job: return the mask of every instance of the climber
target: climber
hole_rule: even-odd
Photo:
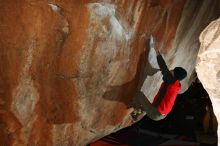
[[[138,91],[137,96],[139,104],[141,111],[144,111],[147,115],[147,116],[156,121],[159,120],[164,119],[169,112],[171,111],[177,95],[180,90],[181,90],[181,86],[180,81],[184,79],[187,75],[187,74],[186,70],[181,67],[177,67],[170,71],[167,66],[163,58],[160,53],[158,48],[155,48],[153,37],[151,37],[150,46],[155,49],[157,56],[157,61],[160,69],[163,76],[163,81],[157,94],[154,98],[153,102],[151,104],[150,102],[141,91]],[[134,112],[133,115],[135,116],[137,113]]]

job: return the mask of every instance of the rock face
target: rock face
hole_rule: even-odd
[[[201,33],[200,38],[201,45],[200,48],[197,60],[196,69],[198,76],[204,87],[208,93],[212,102],[213,108],[218,121],[220,120],[220,69],[220,19],[219,19],[215,21],[214,21],[207,26],[205,30]],[[219,133],[220,135],[220,128],[218,125],[218,139],[220,138]],[[220,142],[218,142],[219,146]]]
[[[143,49],[151,33],[155,36],[163,54],[170,67],[183,64],[189,73],[189,77],[183,85],[185,89],[191,80],[190,76],[195,68],[189,64],[195,61],[198,48],[190,48],[186,44],[191,41],[198,44],[197,38],[193,39],[215,16],[219,5],[219,0],[188,1],[182,0],[89,0],[85,1],[71,0],[14,0],[8,1],[0,0],[0,80],[0,145],[7,146],[83,146],[95,140],[132,124],[132,119],[130,115],[133,109],[131,103],[135,98],[135,90],[141,87],[147,97],[152,99],[160,83],[161,74],[153,70],[149,62],[155,62],[155,56],[149,56],[151,61],[146,58],[150,48]],[[143,80],[139,80],[143,72],[146,78],[142,87]],[[192,25],[196,33],[191,34]],[[201,16],[208,13],[206,17]],[[183,59],[188,56],[187,60]],[[188,51],[192,49],[196,51]]]

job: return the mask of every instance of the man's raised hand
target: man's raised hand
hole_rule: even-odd
[[[150,39],[150,48],[153,48],[155,51],[158,56],[160,54],[158,44],[157,44],[155,39],[151,34]]]

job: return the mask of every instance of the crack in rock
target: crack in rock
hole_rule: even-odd
[[[56,77],[62,79],[66,80],[70,80],[74,79],[72,80],[76,79],[74,80],[81,78],[89,78],[89,76],[85,76],[75,75],[70,76],[72,75],[69,76],[61,74],[55,74]]]

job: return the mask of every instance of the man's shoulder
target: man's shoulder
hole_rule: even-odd
[[[181,88],[181,84],[177,79],[176,81],[170,84],[171,88],[174,90],[180,90]]]

